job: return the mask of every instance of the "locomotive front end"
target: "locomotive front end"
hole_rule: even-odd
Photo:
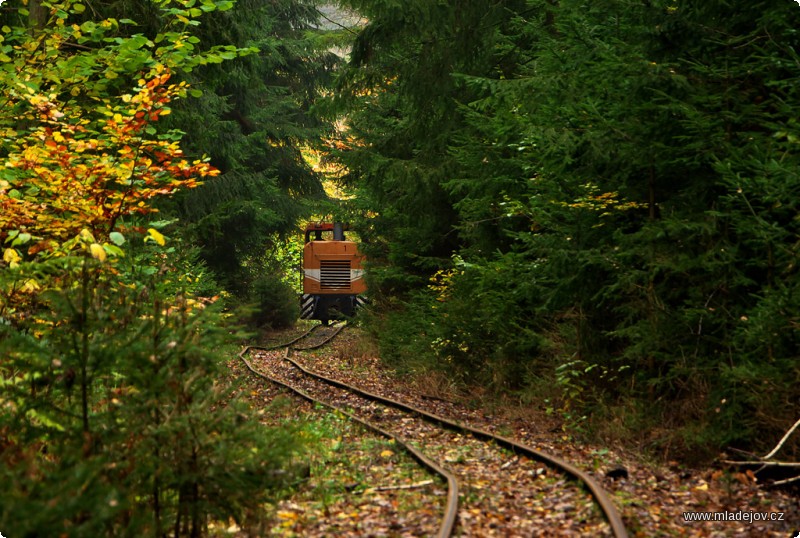
[[[351,317],[355,314],[356,309],[364,303],[363,295],[366,291],[366,286],[364,281],[363,258],[358,251],[356,243],[345,239],[343,227],[339,223],[333,224],[309,224],[305,233],[305,244],[303,252],[303,294],[301,298],[301,319],[317,319],[323,322]]]

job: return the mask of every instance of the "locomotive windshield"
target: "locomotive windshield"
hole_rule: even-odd
[[[345,241],[345,227],[340,223],[323,223],[321,224],[309,224],[306,229],[305,234],[305,242],[306,244],[313,240],[314,241]]]

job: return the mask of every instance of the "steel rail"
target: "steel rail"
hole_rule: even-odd
[[[299,341],[311,335],[315,331],[319,328],[323,326],[322,324],[316,324],[301,334],[290,341],[265,347],[259,346],[251,346],[250,349],[258,349],[264,351],[270,351],[279,349],[289,347]]]
[[[596,502],[600,507],[613,533],[616,538],[628,538],[628,534],[620,515],[606,491],[588,474],[569,463],[555,456],[551,455],[507,437],[493,434],[485,430],[464,425],[424,410],[412,405],[370,392],[312,371],[304,367],[288,356],[288,349],[285,359],[306,375],[363,397],[372,401],[381,403],[409,413],[413,413],[438,423],[447,428],[456,431],[469,433],[482,440],[494,440],[498,445],[556,468],[578,480],[585,485]]]
[[[282,346],[287,348],[287,352],[292,349],[299,351],[308,351],[317,349],[322,347],[334,339],[347,326],[346,322],[341,325],[335,328],[335,331],[331,334],[327,336],[324,340],[316,344],[313,344],[309,346],[299,347],[292,347],[292,344],[296,343],[300,339],[296,339],[289,344],[290,345]]]
[[[323,400],[317,399],[304,391],[280,380],[274,378],[254,368],[246,357],[250,350],[265,350],[265,348],[257,346],[247,346],[237,355],[252,374],[293,392],[310,402],[322,405],[341,413],[349,419],[378,434],[393,440],[421,464],[445,479],[448,485],[445,513],[437,535],[438,538],[448,538],[453,534],[458,513],[458,482],[456,476],[400,437],[358,417],[346,410]],[[315,347],[320,347],[329,341],[345,327],[342,326],[322,344]],[[287,347],[288,354],[290,344],[270,349],[272,350]],[[293,343],[300,339],[295,339]]]
[[[248,348],[263,351],[272,351],[285,348],[290,348],[298,342],[308,337],[319,328],[327,326],[320,323],[313,326],[298,336],[287,342],[277,344],[270,346],[248,346]],[[316,349],[323,346],[329,342],[343,330],[347,325],[345,321],[343,324],[337,327],[335,324],[326,327],[336,327],[335,332],[327,337],[320,343],[305,347],[295,348],[295,349],[303,351]]]

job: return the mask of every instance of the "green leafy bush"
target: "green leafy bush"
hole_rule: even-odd
[[[258,327],[283,328],[292,326],[299,317],[299,298],[290,285],[274,274],[268,273],[258,277],[252,284],[251,298],[255,306],[254,311],[250,318],[253,324]]]
[[[209,520],[234,520],[244,527],[280,483],[278,470],[297,446],[289,430],[264,430],[231,396],[231,387],[224,382],[227,357],[220,350],[233,349],[235,333],[215,306],[176,292],[181,279],[170,264],[157,265],[158,253],[145,266],[157,269],[149,278],[139,279],[146,256],[138,255],[135,268],[119,262],[117,278],[109,275],[97,261],[90,258],[60,261],[71,271],[58,273],[61,288],[42,293],[38,310],[29,321],[0,328],[3,381],[0,466],[4,487],[0,493],[0,526],[23,536],[162,536],[195,536],[201,534]],[[29,274],[22,265],[18,274]]]

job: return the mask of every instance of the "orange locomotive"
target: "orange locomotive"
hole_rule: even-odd
[[[303,251],[303,294],[301,298],[301,318],[321,320],[325,323],[332,319],[339,319],[352,316],[357,308],[365,303],[363,295],[366,291],[362,264],[365,259],[359,253],[355,242],[345,240],[343,224],[339,223],[314,223],[308,225],[305,232],[305,245]]]

